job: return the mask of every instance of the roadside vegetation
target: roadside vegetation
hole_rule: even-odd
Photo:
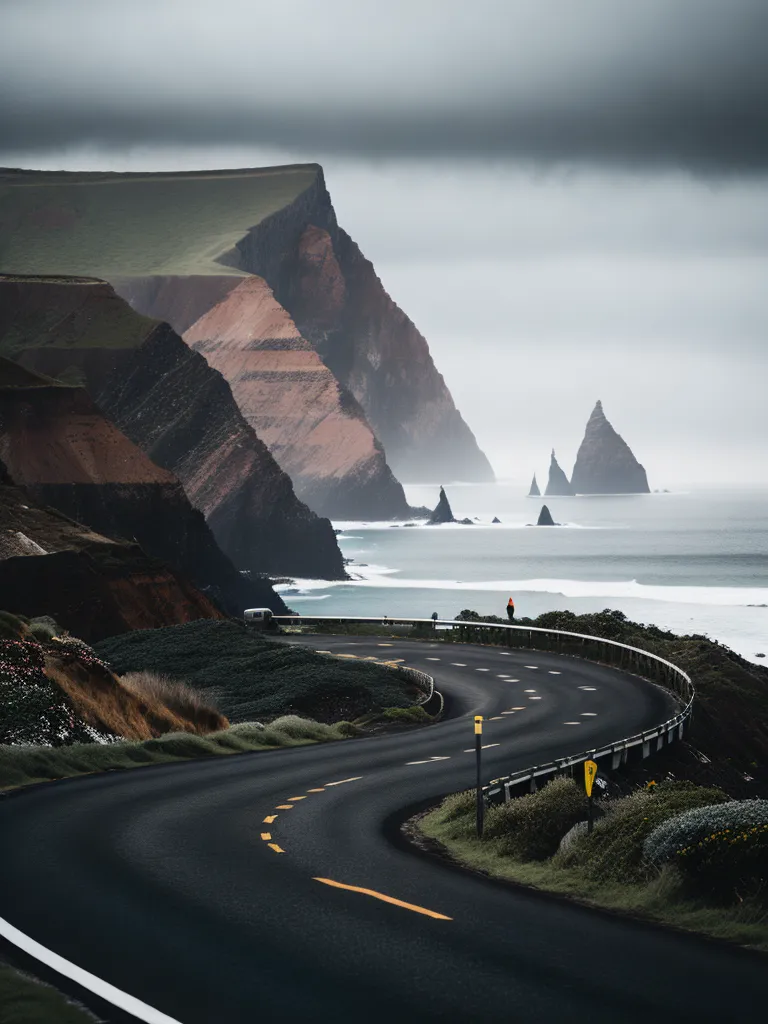
[[[0,789],[105,771],[122,770],[149,765],[281,748],[344,739],[358,735],[360,730],[348,721],[329,725],[289,715],[277,718],[267,725],[256,722],[240,723],[222,731],[201,736],[186,732],[172,733],[141,742],[81,743],[57,746],[0,745]]]
[[[133,631],[94,644],[96,652],[120,675],[149,672],[183,680],[206,700],[212,702],[232,722],[269,719],[283,714],[299,714],[324,723],[354,719],[389,708],[408,708],[417,697],[390,668],[354,659],[344,660],[269,638],[255,628],[237,620],[204,620],[160,629]]]
[[[46,1024],[54,1021],[58,1024],[94,1024],[98,1019],[82,1007],[70,1001],[61,993],[31,976],[0,963],[0,1024]]]
[[[0,611],[0,789],[95,772],[338,740],[369,732],[427,724],[433,719],[413,702],[418,696],[410,683],[389,668],[356,660],[342,660],[271,640],[241,622],[205,620],[176,627],[130,633],[99,644],[99,651],[61,632],[53,620],[29,620]]]
[[[670,781],[601,802],[592,834],[587,833],[585,792],[571,778],[558,778],[539,791],[488,809],[483,838],[475,836],[475,790],[448,796],[439,807],[417,821],[420,833],[438,844],[440,851],[465,866],[499,878],[570,897],[589,904],[623,912],[768,951],[768,800],[733,801],[720,789]]]

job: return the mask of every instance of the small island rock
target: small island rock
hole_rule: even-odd
[[[553,519],[547,505],[543,505],[540,512],[537,523],[537,526],[553,526],[557,525]]]
[[[566,475],[557,462],[554,449],[552,449],[548,483],[545,493],[546,496],[554,495],[559,496],[571,496],[575,493]]]
[[[427,520],[427,525],[436,525],[444,523],[451,523],[456,522],[450,505],[443,487],[441,487],[438,504]]]
[[[534,473],[528,496],[540,496],[541,493],[538,485],[535,472]]]

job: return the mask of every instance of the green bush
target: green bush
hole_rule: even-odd
[[[564,867],[581,867],[587,869],[594,878],[610,881],[640,881],[647,876],[647,863],[644,856],[643,847],[646,839],[657,826],[684,811],[727,800],[727,796],[720,789],[699,787],[687,782],[661,782],[654,792],[641,791],[608,804],[606,815],[596,823],[593,833],[576,839],[564,850],[557,854],[557,862]]]
[[[555,853],[562,838],[572,826],[585,817],[587,809],[586,800],[582,789],[570,778],[556,778],[537,792],[513,799],[506,803],[489,809],[485,817],[484,839],[498,840],[500,851],[522,861],[547,859]]]
[[[386,708],[379,717],[383,720],[389,722],[407,725],[421,725],[428,724],[431,720],[429,715],[422,706],[417,705],[406,708]]]
[[[187,680],[196,690],[213,699],[218,709],[234,723],[275,718],[289,713],[323,722],[354,719],[386,707],[406,707],[412,704],[407,683],[389,668],[356,660],[342,660],[272,639],[238,621],[203,620],[162,629],[135,631],[97,643],[96,652],[108,661],[118,674],[147,671]]]
[[[44,643],[48,642],[59,634],[60,630],[55,620],[47,616],[41,616],[31,620],[29,627],[31,638],[40,643]]]
[[[768,881],[768,800],[753,799],[727,802],[691,810],[675,817],[655,829],[645,841],[644,854],[649,861],[657,866],[671,862],[705,889],[724,895]]]

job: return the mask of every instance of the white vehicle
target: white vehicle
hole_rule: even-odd
[[[244,618],[247,622],[251,622],[264,628],[270,624],[274,613],[268,608],[252,608],[244,610]]]

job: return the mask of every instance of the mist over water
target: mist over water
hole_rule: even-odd
[[[547,610],[566,609],[579,613],[617,607],[635,621],[653,623],[680,633],[703,633],[728,645],[753,661],[761,651],[768,655],[768,524],[764,515],[768,491],[707,490],[647,495],[527,498],[516,483],[490,485],[451,485],[446,488],[456,517],[477,519],[474,526],[409,527],[387,523],[338,523],[340,544],[354,579],[347,583],[304,581],[280,588],[288,604],[298,611],[317,614],[398,615],[450,618],[464,608],[503,616],[510,592],[515,598],[518,616],[535,616]],[[437,499],[437,487],[409,486],[406,490],[410,504],[434,506]],[[544,502],[562,527],[534,527]]]

